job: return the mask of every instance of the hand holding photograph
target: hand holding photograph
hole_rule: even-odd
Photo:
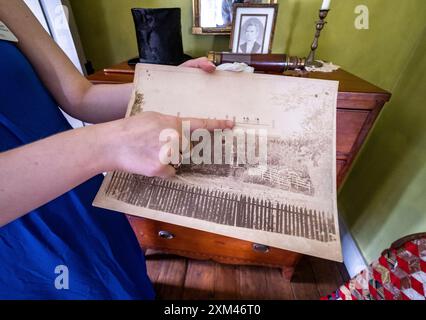
[[[336,109],[338,82],[260,74],[234,73],[219,70],[211,75],[197,69],[155,65],[139,64],[136,69],[133,97],[130,101],[127,116],[133,116],[146,111],[154,111],[175,116],[233,120],[237,146],[232,142],[230,161],[223,163],[184,164],[179,168],[175,177],[170,179],[151,178],[126,172],[108,172],[93,205],[125,213],[231,237],[332,260],[342,261],[336,200]],[[249,130],[268,132],[265,139],[256,143],[255,151],[267,150],[266,164],[256,166],[249,161],[241,161],[241,149],[248,154]],[[205,136],[201,142],[196,137],[192,136],[192,142],[205,143]],[[243,144],[237,143],[242,136]]]

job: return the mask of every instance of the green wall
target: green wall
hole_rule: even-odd
[[[420,34],[425,18],[426,0],[333,0],[332,9],[327,19],[328,23],[323,32],[317,57],[332,61],[343,66],[348,70],[388,90],[393,89],[399,74],[406,63]],[[192,0],[71,0],[72,6],[87,57],[97,70],[109,65],[120,62],[137,55],[136,38],[130,9],[134,7],[182,7],[183,38],[185,51],[194,56],[204,55],[210,50],[228,50],[229,36],[200,36],[191,34],[192,20]],[[286,52],[294,55],[305,56],[309,53],[309,49],[314,33],[314,25],[322,0],[279,0],[280,7],[274,43],[273,52]],[[370,10],[370,30],[355,30],[354,25],[355,14],[353,9],[359,4],[366,4]]]
[[[391,103],[387,106],[351,172],[340,194],[339,202],[340,210],[368,261],[372,260],[391,242],[410,233],[426,232],[426,28],[423,33],[417,47],[410,58],[408,65],[398,81]]]
[[[393,98],[383,111],[373,131],[358,158],[339,196],[340,211],[367,260],[372,260],[391,242],[401,236],[416,231],[426,230],[426,204],[422,196],[426,191],[426,172],[424,168],[426,136],[425,80],[426,66],[424,59],[426,38],[425,39],[426,0],[332,0],[332,10],[327,18],[328,24],[322,34],[317,57],[332,61],[347,70],[393,93]],[[87,57],[97,69],[137,56],[136,40],[130,9],[134,7],[182,7],[183,38],[185,51],[194,56],[205,55],[208,50],[227,50],[229,37],[223,36],[199,36],[191,34],[192,18],[192,0],[71,0],[72,6]],[[314,32],[314,25],[322,0],[279,0],[280,7],[274,43],[273,52],[285,52],[293,55],[307,56]],[[355,7],[360,4],[367,5],[370,13],[370,30],[358,30],[354,27]]]

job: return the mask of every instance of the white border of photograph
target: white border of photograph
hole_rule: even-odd
[[[278,5],[235,5],[234,10],[234,15],[233,26],[231,36],[231,45],[232,53],[243,53],[238,50],[240,45],[245,43],[239,41],[242,35],[240,30],[243,26],[242,22],[245,17],[243,16],[252,16],[254,19],[257,15],[260,21],[266,21],[266,26],[264,26],[264,30],[260,30],[263,35],[262,39],[261,50],[255,53],[267,54],[271,52],[275,26],[278,12]]]

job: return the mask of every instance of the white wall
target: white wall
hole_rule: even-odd
[[[73,18],[71,8],[66,0],[24,0],[27,5],[32,11],[47,32],[51,35],[54,40],[66,54],[78,70],[85,75],[84,64],[86,60],[83,52],[78,34],[75,27],[70,27],[73,23]],[[61,110],[64,114],[70,124],[75,128],[81,127],[85,125],[84,123],[70,116]]]
[[[44,15],[43,11],[39,2],[39,0],[23,0],[32,11],[44,28],[49,34],[51,34],[45,18]]]

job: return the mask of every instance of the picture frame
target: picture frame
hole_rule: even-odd
[[[230,48],[233,53],[260,54],[266,54],[271,53],[272,49],[278,11],[278,4],[234,4],[233,9],[233,23],[231,33]]]
[[[228,13],[219,12],[221,9],[220,0],[193,0],[193,19],[192,34],[197,35],[230,35],[232,28],[232,20],[228,24],[223,21],[216,23],[216,20],[221,20],[220,17],[221,14],[230,15],[231,20],[233,16],[232,7],[231,10],[227,9]],[[254,4],[273,4],[277,3],[277,0],[245,0],[243,1],[247,3]],[[227,1],[229,2],[232,0],[222,0],[222,4]],[[237,0],[242,2],[242,0]]]

